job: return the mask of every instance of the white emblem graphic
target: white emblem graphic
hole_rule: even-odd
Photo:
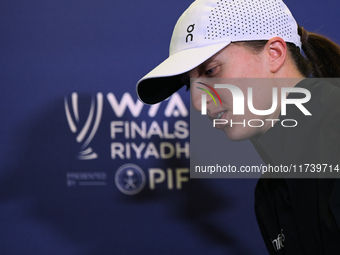
[[[96,100],[92,99],[91,101],[91,105],[87,119],[82,129],[76,126],[80,123],[78,107],[78,94],[73,92],[71,98],[73,115],[72,117],[67,97],[65,97],[64,103],[66,116],[70,129],[73,133],[77,133],[76,141],[81,144],[81,150],[79,153],[77,158],[81,160],[88,160],[98,158],[98,156],[89,145],[96,133],[99,126],[102,114],[103,104],[103,93],[97,93]],[[93,129],[90,131],[91,124]],[[95,101],[98,103],[95,105]],[[94,112],[96,107],[96,113]]]
[[[123,193],[127,195],[133,195],[137,194],[141,191],[142,191],[145,185],[146,181],[145,175],[142,169],[138,166],[134,164],[125,164],[118,169],[115,175],[115,182],[118,189]]]

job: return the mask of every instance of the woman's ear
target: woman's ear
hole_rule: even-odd
[[[268,41],[265,47],[266,51],[268,54],[268,60],[269,68],[272,73],[277,73],[282,67],[286,60],[287,54],[287,45],[285,41],[282,38],[278,37],[274,37]]]

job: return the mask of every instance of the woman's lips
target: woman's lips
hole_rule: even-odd
[[[221,119],[222,115],[226,112],[224,110],[222,113],[221,111],[218,115],[217,113],[216,119]]]
[[[227,112],[229,111],[224,111],[219,113],[218,113],[215,118],[212,119],[213,122],[215,120],[213,119],[220,120],[224,120],[226,121],[220,122],[222,121],[217,121],[215,125],[215,128],[219,129],[223,129],[225,126],[229,126],[229,121],[225,119],[227,118]],[[218,124],[219,123],[221,124]]]

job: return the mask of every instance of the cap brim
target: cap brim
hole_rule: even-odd
[[[176,53],[172,55],[155,68],[141,79],[138,82],[136,86],[136,91],[140,100],[146,104],[154,104],[166,99],[183,86],[183,82],[179,79],[178,75],[180,75],[191,70],[201,64],[225,47],[230,44],[230,41],[223,41],[225,42],[206,46],[184,50]]]

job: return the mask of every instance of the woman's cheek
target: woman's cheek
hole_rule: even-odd
[[[192,105],[194,109],[194,110],[199,111],[201,111],[201,98],[199,93],[191,93],[191,97]]]

